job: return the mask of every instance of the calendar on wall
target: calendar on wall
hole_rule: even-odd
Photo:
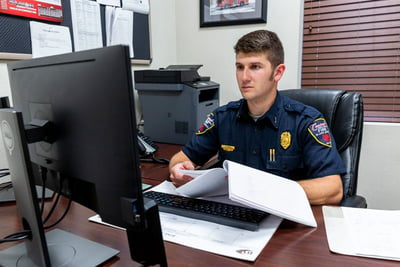
[[[0,13],[2,13],[19,16],[27,17],[35,19],[57,22],[62,22],[63,16],[61,0],[43,0],[39,1],[35,0],[0,0]]]

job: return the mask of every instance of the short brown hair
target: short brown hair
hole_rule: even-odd
[[[276,33],[266,30],[258,30],[249,33],[241,37],[238,41],[234,47],[235,53],[237,54],[241,52],[246,54],[247,53],[255,53],[266,52],[267,58],[271,63],[273,68],[279,65],[284,63],[284,50],[281,42],[279,38]]]

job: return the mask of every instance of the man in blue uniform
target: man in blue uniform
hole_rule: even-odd
[[[265,30],[259,30],[247,34],[240,38],[234,48],[236,55],[236,78],[243,98],[220,107],[210,114],[198,131],[182,150],[172,157],[170,163],[170,178],[177,187],[193,178],[179,173],[179,169],[193,169],[204,164],[214,155],[218,153],[218,159],[222,161],[226,159],[297,181],[303,187],[311,204],[336,204],[341,201],[343,194],[340,174],[345,171],[326,122],[321,113],[313,108],[280,95],[277,89],[277,84],[285,71],[283,46],[275,33]]]

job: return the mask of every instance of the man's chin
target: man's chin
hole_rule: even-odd
[[[241,91],[241,93],[242,97],[246,100],[248,100],[252,99],[253,95],[249,92],[245,92]]]

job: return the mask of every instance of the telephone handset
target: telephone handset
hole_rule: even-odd
[[[154,153],[158,150],[158,146],[147,136],[146,136],[141,132],[138,130],[137,136],[138,142],[139,151],[140,159],[141,162],[151,162],[165,164],[169,164],[169,159],[163,158],[159,158],[155,157]]]
[[[142,132],[138,131],[137,137],[138,141],[139,153],[141,157],[146,157],[144,156],[150,155],[157,151],[158,147],[158,146],[153,143],[149,137],[145,136]]]

